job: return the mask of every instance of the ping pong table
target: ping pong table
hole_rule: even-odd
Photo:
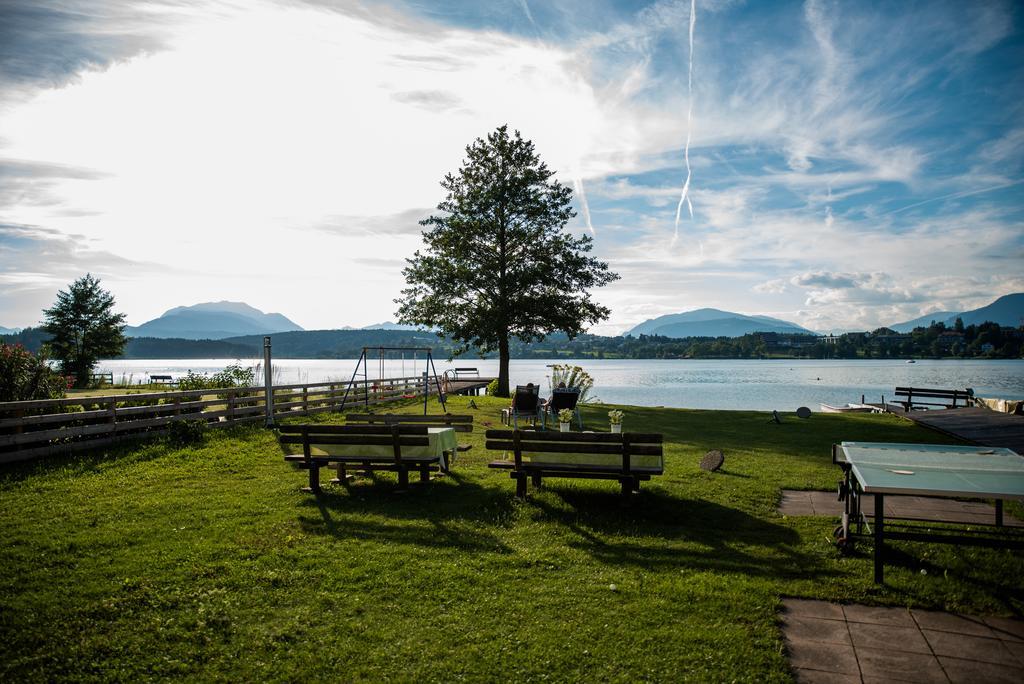
[[[992,447],[887,443],[843,442],[832,447],[833,462],[842,468],[845,477],[839,484],[839,500],[845,502],[842,523],[835,531],[841,548],[849,547],[855,538],[874,538],[874,581],[883,583],[883,563],[886,539],[1016,548],[1024,548],[1024,536],[1003,526],[1003,500],[1024,500],[1024,457],[1009,449]],[[977,525],[958,529],[944,526],[932,528],[885,520],[884,502],[887,495],[911,495],[931,497],[995,499],[995,519],[993,526]],[[872,521],[870,525],[860,503],[864,495],[872,495],[874,500]]]

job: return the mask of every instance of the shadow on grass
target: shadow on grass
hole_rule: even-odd
[[[1004,609],[1019,618],[1024,616],[1024,588],[1012,562],[1006,561],[1005,573],[990,564],[974,562],[966,562],[946,564],[928,558],[929,549],[935,549],[926,542],[905,543],[912,553],[887,541],[884,562],[887,569],[898,567],[916,573],[923,573],[937,582],[941,578],[961,583],[974,589],[978,594],[987,595],[1001,604]],[[928,599],[912,589],[894,587],[891,583],[886,585],[890,591],[923,601]],[[859,548],[855,551],[859,557],[873,559],[873,547],[865,544],[863,550]]]
[[[382,540],[394,543],[500,553],[512,553],[511,549],[487,528],[504,528],[511,525],[515,505],[506,493],[495,487],[484,487],[453,472],[440,481],[412,484],[409,491],[398,493],[395,481],[379,479],[374,475],[361,482],[326,489],[318,496],[309,495],[300,505],[305,509],[316,508],[317,515],[299,514],[298,521],[304,531],[310,534],[328,535],[340,539]]]
[[[802,543],[800,535],[793,529],[754,517],[742,511],[702,499],[677,498],[655,490],[646,490],[634,496],[628,505],[622,505],[619,493],[568,489],[552,491],[565,506],[554,505],[549,497],[536,497],[531,501],[544,518],[556,521],[570,529],[576,537],[569,545],[588,554],[596,560],[613,565],[634,565],[648,568],[685,567],[690,569],[740,573],[775,578],[818,578],[837,574],[822,565],[819,559],[795,549]]]

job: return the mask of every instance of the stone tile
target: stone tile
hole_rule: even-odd
[[[922,682],[939,682],[944,683],[948,681],[935,655],[867,649],[858,649],[857,654],[864,680]]]
[[[974,635],[983,637],[996,638],[992,630],[981,618],[966,616],[960,616],[947,613],[934,611],[912,610],[912,615],[920,628],[925,629]]]
[[[924,635],[936,656],[947,656],[970,660],[1014,666],[1019,665],[1017,658],[1012,654],[1000,640],[970,635],[930,630],[922,630]]]
[[[805,616],[790,615],[785,617],[784,632],[786,637],[796,640],[805,640],[839,644],[852,645],[846,623],[839,620],[827,619]]]
[[[890,625],[882,625],[862,623],[850,623],[850,631],[854,645],[859,653],[869,650],[884,649],[923,654],[931,654],[931,649],[919,630],[915,627],[898,627]]]
[[[786,644],[791,666],[795,669],[806,669],[859,676],[860,672],[853,647],[840,644],[833,644],[814,641],[794,639],[786,639]]]
[[[861,684],[862,681],[859,675],[840,674],[833,672],[826,672],[801,668],[794,671],[795,681],[799,684]]]
[[[830,603],[826,601],[802,599],[796,598],[786,598],[782,600],[784,608],[789,614],[793,615],[840,620],[845,620],[842,606],[838,604]]]
[[[991,627],[998,638],[1011,641],[1024,641],[1024,621],[1008,618],[992,617],[984,618],[985,623]]]
[[[1016,667],[940,656],[939,660],[949,678],[952,683],[975,684],[982,682],[989,684],[1019,684],[1024,678],[1024,671],[1020,667]]]
[[[1024,641],[1001,641],[1001,642],[1007,650],[1014,656],[1016,661],[1021,665],[1024,666]]]
[[[907,627],[917,627],[909,611],[905,608],[874,607],[852,604],[843,607],[846,619],[851,622],[889,625]]]

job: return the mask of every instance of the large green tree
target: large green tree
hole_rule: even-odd
[[[53,307],[44,311],[44,328],[52,337],[47,344],[52,356],[60,362],[62,374],[74,376],[76,387],[82,388],[88,386],[92,370],[100,358],[119,356],[127,343],[123,333],[125,315],[113,311],[115,302],[113,295],[100,287],[100,281],[88,273],[70,285],[67,291],[60,291]]]
[[[588,255],[593,243],[588,235],[574,235],[564,229],[568,221],[576,215],[571,206],[572,190],[551,178],[555,175],[540,159],[532,143],[503,126],[466,147],[466,158],[457,173],[446,175],[441,184],[447,195],[436,207],[441,212],[423,220],[425,249],[416,252],[403,272],[407,283],[397,314],[402,322],[431,327],[462,345],[460,352],[475,346],[482,352],[499,351],[498,395],[509,396],[509,341],[512,336],[528,343],[557,331],[563,331],[572,339],[592,324],[607,318],[609,310],[593,301],[589,291],[619,278],[602,262]]]

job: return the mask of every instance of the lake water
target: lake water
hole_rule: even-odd
[[[604,402],[637,405],[714,409],[793,410],[804,405],[817,412],[820,403],[837,404],[860,401],[862,394],[870,403],[892,398],[895,386],[954,388],[973,388],[977,396],[1024,400],[1024,360],[920,360],[913,364],[895,360],[577,360],[595,379],[593,395]],[[204,373],[215,372],[237,360],[233,359],[203,360],[101,360],[97,372],[113,372],[115,381],[143,382],[148,374],[182,376],[189,370]],[[275,384],[350,380],[356,360],[313,360],[283,359],[274,361]],[[510,369],[512,384],[539,383],[545,392],[549,387],[550,364],[566,360],[512,360]],[[462,359],[452,363],[436,361],[437,374],[454,367],[477,367],[484,376],[497,375],[498,360]],[[412,376],[424,371],[423,359],[389,360],[384,371],[387,377]],[[378,377],[378,364],[370,363],[370,379]],[[242,365],[255,365],[255,360],[241,360]]]

